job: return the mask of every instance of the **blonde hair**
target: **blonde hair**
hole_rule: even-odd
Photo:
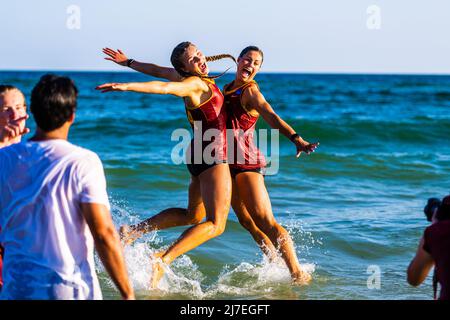
[[[0,85],[0,97],[4,96],[7,92],[14,91],[16,91],[22,95],[24,100],[24,104],[26,107],[26,101],[24,93],[19,89],[16,87],[12,85]]]

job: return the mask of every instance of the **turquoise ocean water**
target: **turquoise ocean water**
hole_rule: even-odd
[[[280,140],[280,169],[278,175],[266,177],[266,181],[276,218],[291,232],[300,261],[313,273],[313,284],[303,287],[291,287],[287,269],[282,265],[267,263],[250,236],[238,223],[234,213],[230,212],[227,228],[224,234],[181,257],[170,267],[158,290],[149,290],[148,285],[151,274],[149,255],[154,251],[169,245],[185,228],[177,228],[149,234],[126,249],[127,264],[139,299],[433,299],[430,278],[419,289],[407,285],[405,271],[415,251],[426,222],[422,209],[428,197],[441,197],[450,192],[450,76],[335,75],[260,74],[256,77],[262,92],[278,113],[308,141],[320,141],[321,145],[314,154],[296,159],[294,147],[284,136]],[[181,99],[168,96],[156,96],[132,93],[116,93],[102,94],[93,90],[96,85],[108,82],[147,81],[152,78],[134,73],[92,73],[62,73],[73,78],[80,91],[76,122],[69,137],[72,142],[97,152],[104,163],[114,220],[117,225],[137,222],[168,207],[186,207],[189,173],[184,165],[173,165],[170,154],[176,143],[170,139],[173,129],[189,128]],[[31,90],[43,72],[0,72],[0,83],[14,84],[26,92],[28,103]],[[119,296],[98,263],[105,298],[116,300]],[[368,268],[381,270],[380,289],[368,288]],[[217,80],[220,86],[232,80],[231,74]],[[268,128],[261,119],[258,128]]]

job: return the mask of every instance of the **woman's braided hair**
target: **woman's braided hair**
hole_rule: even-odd
[[[211,62],[213,62],[221,59],[228,58],[232,59],[237,65],[237,62],[233,55],[227,54],[220,54],[218,55],[210,56],[206,57],[206,61]]]
[[[171,62],[175,70],[183,77],[197,76],[203,78],[214,79],[220,77],[226,73],[230,68],[221,74],[217,76],[204,76],[197,74],[192,74],[184,70],[184,63],[182,57],[186,50],[189,46],[194,45],[190,42],[186,41],[181,43],[176,46],[172,52],[171,57]],[[236,63],[236,59],[232,55],[226,54],[217,55],[206,57],[206,61],[211,62],[226,58],[230,58]]]

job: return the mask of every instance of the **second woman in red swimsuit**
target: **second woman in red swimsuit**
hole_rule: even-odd
[[[233,129],[234,135],[234,149],[229,155],[235,155],[229,162],[233,185],[232,198],[232,206],[240,222],[253,236],[256,242],[271,252],[275,248],[281,252],[282,257],[290,271],[293,281],[297,283],[309,282],[310,277],[307,273],[302,271],[296,255],[293,243],[289,234],[275,219],[272,211],[270,199],[265,184],[263,175],[266,163],[263,155],[254,143],[253,139],[256,123],[260,115],[272,128],[277,129],[295,144],[298,158],[302,152],[312,153],[319,144],[311,144],[305,141],[284,121],[277,115],[261,93],[257,84],[253,79],[261,67],[263,60],[263,52],[255,46],[249,46],[240,53],[238,60],[238,65],[235,80],[224,87],[225,103],[229,114],[228,127]]]

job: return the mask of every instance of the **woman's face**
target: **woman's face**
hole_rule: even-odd
[[[186,50],[184,54],[184,68],[188,73],[195,74],[199,74],[204,76],[208,75],[209,71],[208,64],[207,66],[206,58],[201,51],[198,50],[196,46],[190,45]]]
[[[261,54],[257,51],[249,51],[243,56],[238,58],[238,64],[237,68],[236,79],[246,82],[253,80],[259,70],[260,70],[262,62],[262,58]]]
[[[4,93],[0,96],[0,125],[4,125],[12,120],[16,120],[25,116],[26,116],[26,108],[24,95],[20,91],[13,89],[15,90],[9,90]]]

